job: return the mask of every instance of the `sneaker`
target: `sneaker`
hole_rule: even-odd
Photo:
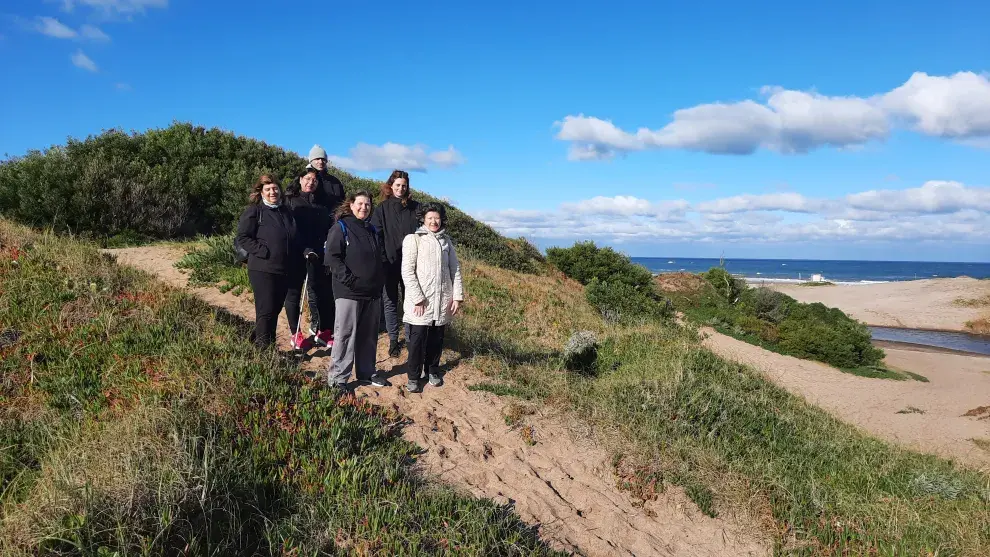
[[[401,352],[401,347],[398,341],[390,339],[389,351],[388,352],[389,357],[396,358],[400,356]]]
[[[371,385],[378,387],[384,387],[391,386],[390,382],[388,381],[386,377],[380,374],[375,374],[371,376],[370,381]]]
[[[409,381],[406,386],[406,390],[411,393],[420,393],[424,390],[421,385],[418,381]]]
[[[442,376],[438,374],[429,374],[429,382],[432,386],[436,387],[440,387],[444,384]]]
[[[315,343],[324,346],[328,347],[332,347],[334,342],[333,335],[332,331],[328,329],[314,333],[313,334]]]
[[[309,337],[305,335],[301,330],[293,334],[290,340],[290,344],[293,350],[299,350],[304,351],[308,349],[310,345]]]

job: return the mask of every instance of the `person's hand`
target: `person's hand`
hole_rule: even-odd
[[[421,317],[425,314],[426,304],[425,300],[415,305],[413,309],[413,314],[417,317]]]
[[[457,300],[453,300],[451,306],[451,316],[456,316],[459,311],[461,302]]]

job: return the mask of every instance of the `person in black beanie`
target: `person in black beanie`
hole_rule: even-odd
[[[418,227],[417,211],[420,203],[410,198],[409,174],[401,170],[394,170],[386,182],[381,185],[380,202],[372,217],[371,222],[383,235],[386,255],[385,270],[385,283],[382,302],[386,329],[390,338],[389,357],[396,357],[400,356],[399,332],[401,300],[400,289],[404,296],[405,290],[401,274],[402,252],[403,241],[407,235],[414,233]],[[409,338],[409,327],[405,326],[405,335],[407,342]]]
[[[252,188],[249,199],[250,203],[240,217],[235,242],[248,253],[247,265],[249,278],[254,295],[256,312],[254,342],[260,349],[274,346],[278,316],[284,303],[289,285],[304,273],[303,243],[299,237],[296,223],[291,210],[283,202],[283,192],[281,186],[270,175],[262,175]]]
[[[306,273],[289,286],[285,304],[285,310],[292,336],[292,348],[300,349],[306,334],[298,334],[297,327],[299,320],[303,278],[306,283],[306,295],[310,311],[310,325],[308,334],[314,337],[314,343],[328,347],[333,343],[334,303],[329,279],[323,266],[324,244],[331,222],[331,213],[327,208],[315,201],[318,189],[318,170],[309,167],[286,188],[285,202],[291,209],[297,224],[298,233],[303,243],[306,262]]]

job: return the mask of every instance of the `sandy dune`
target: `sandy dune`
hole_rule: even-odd
[[[966,277],[947,279],[932,279],[874,284],[809,287],[797,285],[782,285],[778,283],[766,283],[770,287],[785,293],[801,302],[820,302],[830,307],[837,307],[854,318],[870,325],[913,328],[963,331],[966,322],[979,318],[986,309],[959,306],[953,302],[957,299],[974,299],[990,295],[990,282]]]
[[[403,430],[404,437],[427,450],[419,459],[425,473],[478,495],[513,504],[522,519],[539,525],[541,535],[562,549],[585,555],[652,555],[677,556],[766,555],[771,551],[766,543],[751,536],[754,529],[725,518],[712,519],[700,513],[680,489],[670,488],[658,500],[639,505],[617,487],[607,453],[586,436],[569,428],[561,417],[543,411],[525,418],[525,423],[534,427],[536,445],[526,444],[519,430],[506,425],[501,412],[506,401],[487,393],[468,391],[467,386],[481,378],[467,363],[458,363],[448,374],[443,389],[427,388],[423,394],[406,394],[398,386],[404,384],[404,359],[388,359],[386,341],[379,343],[379,366],[394,377],[395,386],[385,388],[361,387],[357,392],[378,404],[393,405],[414,421]],[[156,246],[107,251],[116,255],[118,261],[150,273],[175,286],[186,287],[186,277],[171,265],[183,254],[175,248]],[[246,295],[240,297],[211,288],[190,288],[198,297],[248,319],[253,319],[253,304]],[[303,367],[322,374],[330,362],[321,349]],[[280,319],[279,343],[288,348],[288,330]],[[457,354],[445,354],[448,363]]]
[[[777,354],[707,329],[705,345],[723,357],[746,364],[761,371],[773,381],[841,419],[877,436],[917,450],[956,459],[984,469],[990,469],[990,453],[978,447],[971,439],[990,440],[990,421],[979,416],[964,416],[967,412],[990,404],[990,358],[985,357],[885,348],[887,365],[924,375],[930,382],[885,380],[860,377],[842,372],[822,363]],[[899,413],[913,407],[925,413]]]

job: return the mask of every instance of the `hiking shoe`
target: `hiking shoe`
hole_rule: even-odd
[[[444,385],[443,377],[438,374],[429,374],[429,382],[432,386],[436,387],[440,387]]]
[[[316,344],[328,347],[332,347],[334,342],[332,330],[327,329],[314,333],[311,331],[314,337],[314,341]]]
[[[409,381],[406,386],[406,390],[411,393],[420,393],[423,391],[423,387],[421,385],[418,381]]]
[[[353,394],[352,388],[351,390],[346,383],[338,383],[331,381],[329,383],[329,388],[333,394],[337,398]]]
[[[400,356],[401,352],[401,347],[398,341],[390,339],[389,349],[388,353],[389,357],[395,358]]]
[[[388,381],[386,377],[380,374],[375,374],[371,376],[370,381],[371,385],[378,387],[384,387],[391,386],[390,382]]]

